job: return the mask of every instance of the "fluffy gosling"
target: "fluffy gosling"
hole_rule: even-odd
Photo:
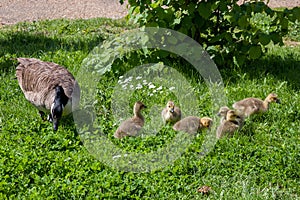
[[[236,112],[232,110],[229,110],[226,115],[226,117],[222,122],[217,129],[216,137],[219,139],[223,137],[224,136],[232,136],[232,134],[242,126],[238,121],[237,118],[238,116]]]
[[[200,118],[198,117],[193,116],[189,116],[185,118],[184,118],[181,120],[174,124],[173,129],[176,131],[182,131],[190,134],[194,134],[206,128],[210,128],[211,127],[213,122],[211,118],[207,117]]]
[[[173,101],[168,101],[166,106],[162,111],[161,115],[164,123],[167,124],[165,123],[170,123],[174,124],[175,123],[181,119],[181,111],[179,107],[178,109],[177,105],[176,107]]]
[[[225,119],[226,121],[226,117],[229,110],[230,112],[230,108],[226,106],[224,106],[220,108],[218,114],[217,112],[217,116],[221,117],[220,123],[222,123]],[[245,118],[242,114],[238,114],[236,113],[237,115],[236,120],[240,126],[240,127],[244,125]]]
[[[251,116],[249,115],[256,114],[266,112],[269,108],[270,103],[274,102],[279,103],[280,103],[280,99],[278,98],[277,94],[273,93],[270,93],[266,98],[265,100],[257,99],[259,98],[254,98],[252,97],[241,100],[233,104],[233,108],[237,110],[240,114],[242,114],[246,117]]]
[[[144,125],[144,118],[141,112],[142,109],[147,108],[142,102],[138,101],[137,101],[134,106],[133,110],[134,116],[122,122],[114,134],[114,137],[120,139],[127,136],[133,136],[137,135],[140,130]]]

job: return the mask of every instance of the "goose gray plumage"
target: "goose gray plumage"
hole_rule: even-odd
[[[190,134],[194,134],[206,128],[210,128],[212,125],[213,120],[212,119],[208,117],[204,117],[200,118],[195,116],[189,116],[182,119],[174,124],[173,129],[176,131],[182,131]]]
[[[134,116],[122,122],[114,134],[114,137],[120,139],[127,136],[136,136],[141,129],[144,125],[144,118],[141,112],[142,109],[147,108],[142,102],[138,101],[137,101],[134,106],[133,111]]]
[[[80,95],[80,88],[77,82],[72,74],[65,68],[55,63],[49,62],[45,62],[38,59],[32,58],[16,58],[19,63],[16,69],[16,76],[20,87],[26,99],[39,110],[41,117],[44,118],[45,112],[50,113],[48,116],[48,120],[53,123],[53,128],[55,132],[58,128],[58,124],[61,117],[69,114],[77,108],[79,107]]]
[[[273,93],[270,93],[266,98],[265,100],[257,99],[259,98],[254,98],[252,97],[241,100],[233,104],[233,108],[238,111],[238,113],[243,115],[246,117],[247,117],[253,114],[261,113],[266,112],[269,108],[270,103],[274,102],[279,103],[280,103],[280,99],[278,98],[277,94]]]
[[[162,111],[161,115],[164,123],[175,123],[181,119],[181,111],[179,107],[175,106],[174,102],[172,101],[168,101],[166,106]]]

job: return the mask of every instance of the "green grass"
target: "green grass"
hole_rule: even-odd
[[[231,138],[219,140],[211,151],[203,159],[199,156],[205,134],[199,135],[176,161],[163,169],[147,173],[139,173],[118,171],[94,158],[86,149],[72,121],[67,119],[63,122],[56,133],[53,133],[51,124],[40,119],[36,109],[26,101],[14,77],[16,62],[10,59],[17,57],[33,57],[58,63],[65,66],[76,75],[83,60],[94,46],[111,35],[131,28],[121,20],[117,21],[106,19],[92,19],[90,20],[57,20],[32,23],[22,23],[9,27],[2,27],[0,33],[0,198],[21,199],[96,199],[137,199],[141,198],[150,199],[294,199],[300,199],[300,145],[299,129],[300,125],[300,84],[299,80],[300,64],[300,47],[273,47],[264,58],[251,63],[245,68],[225,69],[221,70],[229,106],[237,100],[251,96],[263,98],[270,92],[276,92],[282,100],[282,105],[272,105],[268,113],[248,119],[245,126]],[[137,152],[148,152],[162,147],[176,135],[169,127],[163,128],[156,137],[136,138],[129,138],[119,141],[113,140],[113,133],[119,123],[112,118],[111,101],[114,86],[125,69],[115,73],[111,72],[106,73],[99,82],[97,93],[97,119],[101,124],[105,134],[115,145],[128,151]],[[212,116],[210,94],[202,79],[195,76],[183,66],[179,67],[180,63],[169,62],[168,65],[177,69],[187,77],[198,99],[197,107],[201,110],[201,116],[207,115]],[[142,92],[135,92],[130,99],[130,106],[137,99],[144,101],[150,108],[155,105],[164,106],[165,102],[173,93],[169,93],[163,97],[155,95],[149,97]],[[213,192],[207,197],[197,193],[197,188],[203,185],[212,186]],[[150,110],[145,110],[146,122],[152,115]],[[131,111],[129,105],[126,110]]]

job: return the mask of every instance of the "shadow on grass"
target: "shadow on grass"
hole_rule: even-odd
[[[241,74],[246,73],[249,79],[257,79],[266,77],[272,75],[276,80],[286,81],[292,88],[297,90],[300,89],[300,61],[299,57],[300,53],[300,47],[295,48],[289,47],[279,47],[285,50],[267,54],[267,55],[260,59],[254,61],[236,70],[221,69],[224,80],[230,80],[230,82],[236,83],[240,82],[240,77],[235,75],[237,70]]]
[[[60,51],[73,52],[77,51],[88,52],[91,50],[103,40],[102,36],[96,37],[80,37],[82,38],[72,37],[71,38],[65,37],[54,36],[49,37],[43,33],[30,33],[23,31],[17,31],[19,32],[7,33],[6,32],[5,37],[0,38],[0,71],[7,71],[14,70],[16,66],[17,61],[12,60],[12,58],[23,57],[33,57],[38,58],[46,53],[48,54],[55,53],[60,50]]]

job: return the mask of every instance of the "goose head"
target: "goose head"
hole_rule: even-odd
[[[50,110],[51,114],[50,114],[52,119],[53,125],[54,132],[55,131],[57,131],[58,127],[58,125],[59,121],[62,116],[64,108],[64,107],[67,103],[69,99],[65,94],[65,93],[62,87],[60,86],[56,86],[55,89],[55,97]]]
[[[276,102],[274,103],[279,103],[280,104],[281,103],[279,98],[278,98],[277,94],[273,93],[272,93],[268,95],[266,99],[267,102],[269,103]]]
[[[203,117],[201,118],[200,119],[200,123],[203,127],[207,128],[211,128],[212,124],[213,124],[213,120],[211,118],[207,117]]]
[[[168,101],[167,104],[167,108],[169,112],[173,113],[174,111],[175,105],[173,101]]]

